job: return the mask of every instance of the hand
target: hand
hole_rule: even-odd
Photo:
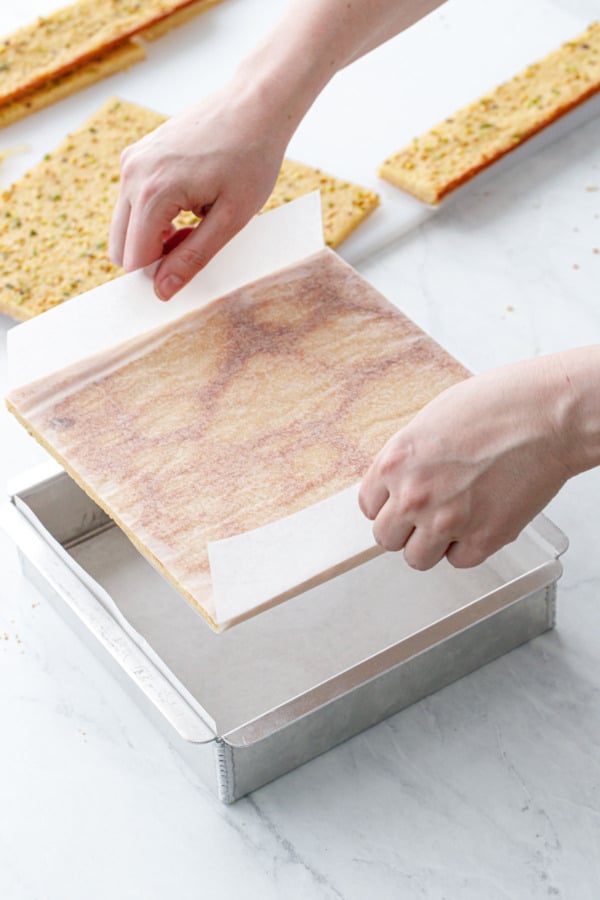
[[[421,410],[407,426],[393,436],[379,453],[363,480],[358,501],[364,514],[374,521],[373,532],[378,543],[387,550],[403,549],[407,563],[415,569],[429,569],[445,556],[456,567],[474,567],[514,538],[549,501],[574,472],[567,449],[566,424],[570,392],[569,380],[559,357],[547,357],[491,371],[450,387]]]
[[[369,3],[342,3],[338,0],[292,0],[267,36],[243,60],[230,83],[219,92],[163,125],[123,152],[121,187],[109,235],[111,260],[131,271],[160,259],[174,231],[172,222],[181,210],[190,210],[203,219],[197,229],[168,249],[154,276],[155,290],[160,299],[168,299],[190,280],[267,201],[278,175],[287,143],[312,103],[336,72],[441,4],[444,0],[373,0]]]
[[[113,261],[129,270],[140,268],[160,258],[174,231],[173,220],[181,210],[191,210],[203,220],[168,252],[155,273],[154,279],[156,294],[165,301],[191,279],[266,202],[278,175],[285,147],[285,135],[273,135],[263,110],[257,111],[255,103],[243,103],[231,87],[175,117],[124,151],[120,192],[111,227],[110,251]]]

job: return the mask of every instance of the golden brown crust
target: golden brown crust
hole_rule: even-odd
[[[139,32],[138,36],[144,40],[152,42],[158,39],[173,29],[182,26],[200,14],[221,1],[222,0],[195,0],[190,5],[171,14],[155,24]]]
[[[385,161],[379,170],[379,176],[430,205],[438,205],[444,197],[479,173],[600,91],[600,23],[595,22],[580,37],[567,43],[475,102],[462,109]]]
[[[326,249],[308,260],[245,287],[153,333],[11,393],[8,407],[124,530],[139,548],[215,627],[215,617],[206,544],[265,524],[334,494],[359,480],[384,442],[438,392],[467,376],[466,370],[332,252]]]
[[[185,8],[194,5],[198,0],[94,0],[81,0],[62,8],[13,33],[0,42],[0,70],[2,74],[0,85],[0,105],[14,100],[96,57]]]
[[[272,194],[262,211],[267,211],[315,190],[320,190],[324,237],[326,245],[332,248],[338,247],[379,205],[379,196],[374,192],[353,183],[340,179],[321,170],[293,160],[285,159]]]
[[[113,49],[94,58],[85,64],[70,70],[67,74],[51,80],[42,86],[22,96],[18,99],[0,106],[0,129],[71,95],[84,88],[146,59],[146,53],[141,45],[133,41],[127,41]]]

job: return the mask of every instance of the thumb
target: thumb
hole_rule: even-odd
[[[206,214],[196,228],[182,229],[188,233],[184,236],[177,233],[177,239],[167,243],[165,248],[168,252],[161,262],[154,276],[154,289],[160,300],[168,300],[193,278],[240,229],[245,224],[243,220],[235,219],[227,205],[217,201]],[[169,244],[175,244],[172,250]]]

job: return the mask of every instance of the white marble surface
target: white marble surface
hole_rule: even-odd
[[[572,540],[559,590],[559,627],[226,809],[190,772],[127,697],[20,574],[14,549],[8,537],[0,537],[0,896],[8,900],[114,900],[213,897],[362,900],[367,897],[443,900],[531,900],[541,898],[596,900],[600,894],[600,666],[600,470],[574,479],[552,503],[548,513]],[[600,189],[600,121],[595,121],[441,212],[435,219],[362,267],[363,274],[474,371],[512,360],[600,340]],[[40,460],[43,454],[5,412],[0,413],[1,472],[3,479]],[[598,12],[597,0],[554,0],[554,5],[592,19]],[[5,352],[1,352],[0,388],[5,386]]]

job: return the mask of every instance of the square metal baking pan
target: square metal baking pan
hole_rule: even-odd
[[[542,515],[515,542],[475,569],[457,571],[444,561],[428,573],[410,571],[399,554],[386,554],[218,636],[131,544],[127,537],[60,468],[51,464],[25,474],[11,486],[1,522],[17,544],[24,571],[128,690],[166,736],[225,803],[233,801],[550,628],[555,622],[556,583],[563,569],[558,558],[567,547],[566,537]]]

